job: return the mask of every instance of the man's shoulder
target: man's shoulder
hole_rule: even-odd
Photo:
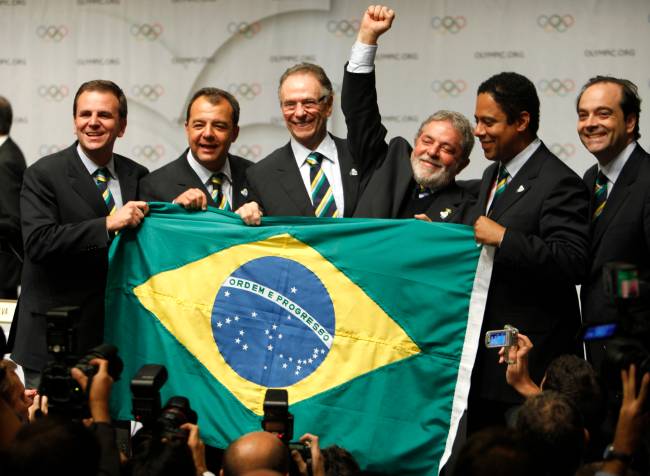
[[[289,159],[293,160],[293,153],[289,142],[281,147],[278,148],[262,159],[247,169],[248,176],[262,176],[278,167],[280,164],[285,162]]]
[[[167,178],[171,178],[178,179],[178,172],[190,167],[186,162],[186,158],[184,154],[182,156],[148,173],[143,179],[143,181],[158,180],[163,180]]]
[[[149,173],[149,171],[146,167],[139,163],[129,158],[122,156],[118,154],[114,154],[114,161],[119,163],[118,167],[123,167],[134,171],[139,178]]]
[[[78,157],[76,150],[76,144],[74,144],[69,147],[42,157],[28,167],[26,171],[28,173],[46,172],[50,173],[64,172],[66,164]]]
[[[245,158],[235,155],[229,154],[228,158],[230,162],[231,167],[235,168],[244,169],[244,170],[254,165],[255,163]]]
[[[581,181],[582,179],[574,170],[552,152],[542,143],[535,153],[531,157],[530,159],[539,160],[541,174],[548,174],[556,176],[571,177]]]

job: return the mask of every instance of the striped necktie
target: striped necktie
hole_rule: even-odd
[[[608,188],[608,180],[601,170],[599,172],[595,183],[594,194],[592,221],[595,221],[601,214],[603,210],[607,200]]]
[[[309,154],[306,160],[310,167],[311,197],[315,215],[317,217],[338,217],[338,212],[331,187],[321,167],[324,156],[316,151]]]
[[[490,206],[490,210],[493,208],[496,202],[499,197],[504,191],[508,183],[509,174],[505,166],[500,163],[493,198]]]
[[[223,180],[226,176],[222,173],[213,174],[210,178],[210,182],[212,186],[211,196],[214,201],[219,209],[227,211],[231,211],[231,207],[225,194],[223,193],[222,188]]]
[[[98,168],[93,174],[93,178],[100,192],[108,210],[110,215],[114,214],[116,210],[116,207],[114,199],[108,187],[108,182],[110,179],[110,173],[107,168]]]

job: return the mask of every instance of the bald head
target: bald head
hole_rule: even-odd
[[[222,476],[243,476],[257,470],[270,470],[278,473],[287,474],[289,469],[289,453],[287,448],[276,435],[261,431],[246,434],[235,441],[224,452]]]

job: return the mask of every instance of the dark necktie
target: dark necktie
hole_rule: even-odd
[[[100,192],[109,212],[109,216],[116,212],[116,207],[115,202],[108,186],[108,182],[110,179],[110,173],[107,168],[98,168],[93,174],[93,178]]]
[[[499,164],[499,167],[494,194],[491,204],[489,208],[491,210],[493,209],[495,204],[504,191],[506,187],[508,182],[509,174],[506,168],[503,164]]]
[[[317,152],[311,152],[305,161],[310,165],[311,197],[316,217],[337,217],[338,213],[332,190],[330,185],[321,167],[324,156]]]
[[[608,180],[601,170],[599,172],[596,181],[594,191],[594,199],[593,208],[592,221],[595,221],[601,214],[603,210],[607,200],[608,188]]]
[[[225,176],[223,173],[213,174],[210,178],[210,182],[212,185],[212,189],[211,196],[214,201],[219,209],[227,211],[231,211],[231,207],[225,194],[223,193],[222,186]]]

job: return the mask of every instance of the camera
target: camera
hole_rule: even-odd
[[[294,426],[294,416],[288,411],[288,392],[284,389],[267,389],[263,404],[263,408],[264,416],[262,422],[262,428],[263,430],[277,435],[288,448],[290,452],[294,450],[298,452],[307,465],[311,475],[311,453],[310,448],[303,443],[299,442],[292,442]]]
[[[485,344],[487,348],[493,348],[510,347],[517,344],[517,340],[518,330],[510,325],[505,325],[504,329],[487,331],[485,335]]]
[[[54,358],[42,371],[39,393],[48,397],[48,412],[53,415],[60,415],[75,419],[89,418],[87,396],[73,377],[70,372],[73,367],[81,370],[88,378],[88,390],[92,384],[92,378],[97,372],[97,367],[89,363],[96,358],[108,360],[108,372],[115,381],[119,380],[124,365],[118,354],[118,350],[115,346],[108,344],[103,344],[93,348],[84,355],[80,356],[77,352],[75,335],[72,323],[79,315],[80,311],[78,307],[67,306],[50,310],[45,315],[47,324],[46,333],[47,348]]]
[[[141,431],[158,440],[174,441],[179,440],[187,441],[188,432],[179,427],[186,423],[196,424],[198,419],[196,412],[191,408],[189,400],[185,397],[179,396],[174,396],[169,399],[164,407],[161,407],[160,390],[167,380],[168,374],[164,365],[148,364],[140,368],[131,381],[132,402],[133,414],[136,420],[142,423],[144,427]]]

